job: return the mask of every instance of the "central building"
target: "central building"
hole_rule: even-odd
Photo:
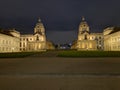
[[[38,21],[34,29],[34,34],[31,34],[21,35],[20,40],[20,51],[41,51],[46,50],[46,40],[45,29],[43,24],[39,18]]]
[[[78,51],[79,50],[102,50],[103,48],[103,34],[101,33],[91,33],[90,30],[88,23],[86,22],[84,17],[82,17],[82,20],[79,26],[78,38],[76,47]]]

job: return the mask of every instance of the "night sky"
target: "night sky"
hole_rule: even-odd
[[[16,28],[16,30],[21,32],[22,33],[28,33],[32,34],[33,32],[34,27],[39,17],[40,17],[44,25],[45,26],[47,39],[52,41],[57,44],[58,43],[69,43],[76,39],[77,39],[77,37],[78,27],[81,20],[81,17],[84,16],[90,27],[91,32],[102,32],[104,28],[105,28],[109,26],[120,26],[120,0],[0,0],[0,28],[6,29],[11,28]]]

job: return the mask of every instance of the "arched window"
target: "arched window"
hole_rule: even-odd
[[[39,38],[39,37],[38,34],[36,39],[38,42]]]
[[[85,33],[85,40],[87,40],[87,35]]]

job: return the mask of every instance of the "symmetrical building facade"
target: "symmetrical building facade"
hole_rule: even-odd
[[[20,37],[20,51],[41,51],[46,50],[46,40],[45,29],[43,24],[39,18],[37,25],[36,23],[36,25],[34,29],[34,34],[30,34],[22,35]]]
[[[0,53],[13,52],[19,52],[20,50],[20,33],[17,31],[13,29],[14,30],[10,30],[4,31],[6,30],[0,30]]]
[[[11,52],[21,52],[42,51],[46,51],[48,49],[55,49],[55,48],[52,42],[47,40],[46,41],[45,29],[43,24],[40,19],[39,19],[34,29],[34,33],[33,34],[29,34],[21,35],[20,32],[16,31],[15,29],[11,30],[3,31],[5,30],[0,30],[0,53]],[[96,50],[113,51],[120,51],[120,27],[109,27],[104,30],[103,33],[92,33],[90,32],[90,28],[87,22],[86,22],[84,17],[83,17],[81,22],[80,23],[78,32],[78,36],[77,40],[74,41],[72,47],[71,45],[71,49],[83,50]]]
[[[76,43],[76,47],[74,47],[78,50],[103,50],[103,33],[92,33],[90,32],[90,28],[86,21],[85,22],[85,18],[83,17],[81,22],[79,26],[78,39]]]
[[[104,50],[107,51],[120,51],[120,27],[108,27],[110,28],[106,28],[103,33],[104,33]]]

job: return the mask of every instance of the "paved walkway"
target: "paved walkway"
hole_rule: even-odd
[[[37,56],[29,57],[25,58],[9,59],[0,59],[0,90],[119,90],[120,88],[120,58],[69,58],[49,57],[40,57],[39,55]]]

